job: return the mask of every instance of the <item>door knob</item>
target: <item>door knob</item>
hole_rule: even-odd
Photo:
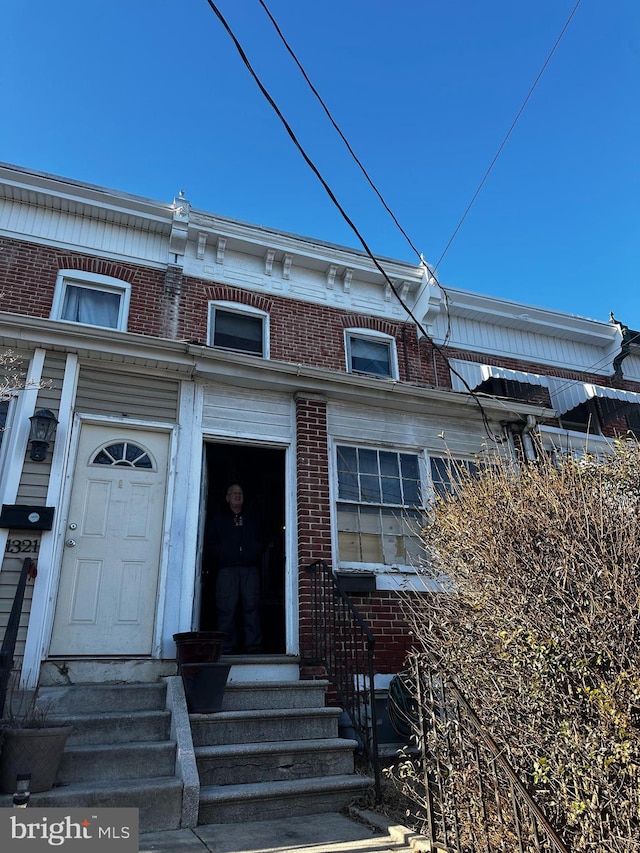
[[[66,540],[65,545],[68,547],[75,547],[76,543],[76,540],[70,538]]]

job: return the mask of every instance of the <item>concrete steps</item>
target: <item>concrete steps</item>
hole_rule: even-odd
[[[312,738],[337,737],[337,720],[341,713],[339,709],[331,708],[320,708],[312,709],[304,708],[291,710],[279,709],[273,710],[263,709],[222,712],[209,715],[195,715],[191,717],[193,742],[195,747],[205,745],[273,741]]]
[[[272,781],[287,781],[317,775],[322,777],[350,774],[353,770],[353,742],[340,738],[326,738],[305,740],[235,744],[199,747],[196,751],[201,786],[226,785]]]
[[[371,787],[371,780],[355,774],[353,756],[355,742],[338,738],[339,709],[323,707],[327,682],[286,681],[282,682],[233,682],[227,685],[222,712],[209,715],[190,715],[194,750],[200,782],[199,824],[240,822],[280,817],[338,811]]]
[[[370,787],[370,780],[353,774],[323,778],[315,777],[282,782],[273,781],[251,784],[201,787],[199,819],[199,824],[218,823],[234,823],[252,820],[269,819],[298,815],[306,815],[329,812],[338,812]]]
[[[154,779],[139,779],[85,782],[70,784],[55,788],[50,791],[31,795],[30,806],[46,808],[123,807],[134,807],[139,809],[139,820],[140,832],[148,832],[177,829],[180,825],[181,813],[182,783],[177,777],[165,777]],[[2,795],[0,806],[10,807],[12,797]]]
[[[140,808],[140,829],[144,832],[176,828],[180,826],[182,803],[182,782],[176,775],[176,744],[170,738],[171,713],[166,710],[166,685],[162,683],[145,684],[87,684],[40,687],[38,705],[47,707],[51,718],[73,726],[53,790],[32,795],[31,803],[38,806],[77,807],[107,807],[126,806]]]

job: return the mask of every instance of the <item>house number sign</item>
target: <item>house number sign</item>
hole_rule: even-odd
[[[8,539],[5,548],[5,553],[12,554],[23,554],[38,553],[40,541],[39,539]]]

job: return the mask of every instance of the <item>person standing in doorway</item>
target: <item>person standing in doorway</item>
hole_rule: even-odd
[[[262,640],[260,616],[260,583],[262,555],[266,548],[262,522],[259,515],[243,510],[244,492],[240,484],[234,483],[227,488],[226,499],[228,510],[213,517],[211,546],[218,563],[218,572],[216,586],[216,600],[219,630],[227,635],[223,643],[223,654],[234,654],[237,650],[237,631],[236,622],[239,603],[242,609],[244,636],[244,652],[258,654],[262,648]]]

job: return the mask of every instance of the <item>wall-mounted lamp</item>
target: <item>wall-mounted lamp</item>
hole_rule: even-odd
[[[53,413],[47,409],[39,409],[30,419],[31,425],[29,439],[31,443],[30,452],[30,458],[34,461],[45,461],[47,450],[54,437],[58,421]]]

